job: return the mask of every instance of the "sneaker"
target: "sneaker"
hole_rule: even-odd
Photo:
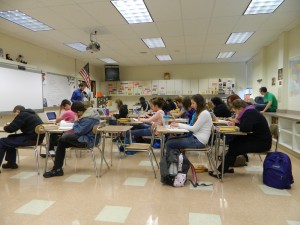
[[[63,176],[64,174],[64,173],[62,169],[53,169],[49,171],[44,173],[43,176],[44,178],[48,178],[56,176]]]
[[[7,164],[2,164],[2,168],[5,169],[18,169],[18,165],[17,164],[13,164],[5,163]]]

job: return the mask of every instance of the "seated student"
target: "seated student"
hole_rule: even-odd
[[[113,116],[117,119],[115,120],[110,120],[109,123],[111,125],[117,125],[117,120],[121,118],[126,118],[128,114],[128,110],[127,105],[124,105],[121,99],[117,99],[115,100],[116,106],[116,107],[119,113],[113,114]]]
[[[126,118],[128,114],[128,110],[127,105],[123,104],[122,100],[120,99],[116,99],[115,102],[117,106],[117,110],[119,111],[119,114],[114,114],[114,117],[117,119],[122,118]]]
[[[266,87],[261,87],[259,90],[262,95],[264,96],[263,98],[264,100],[264,104],[256,104],[255,107],[258,111],[261,111],[261,113],[266,112],[276,112],[277,108],[277,100],[275,96],[272,93],[268,92]]]
[[[150,111],[150,107],[148,103],[145,99],[144,97],[140,97],[139,99],[141,107],[140,110],[147,112],[149,109]]]
[[[190,123],[195,112],[195,110],[192,106],[191,98],[187,96],[185,97],[184,98],[182,103],[184,110],[185,108],[185,116],[182,118],[187,118],[189,119],[189,123]]]
[[[168,98],[166,101],[166,107],[168,112],[176,109],[177,108],[176,104],[171,100],[173,99]]]
[[[56,119],[56,123],[60,123],[63,120],[71,123],[75,121],[76,119],[76,115],[71,109],[71,103],[69,100],[65,99],[61,102],[60,108],[58,113],[58,117]],[[57,146],[58,138],[62,135],[54,133],[50,135],[49,151],[54,151],[54,146]],[[45,154],[41,154],[41,157],[45,157],[47,155]],[[72,131],[68,131],[65,133],[72,133]],[[62,112],[61,114],[62,110],[64,110],[63,115]]]
[[[164,112],[162,109],[162,108],[165,103],[164,99],[160,97],[157,97],[151,100],[152,108],[152,109],[155,113],[154,115],[149,118],[139,118],[139,120],[145,123],[149,123],[141,126],[136,127],[136,129],[131,131],[131,134],[136,137],[137,136],[149,136],[151,135],[150,126],[149,124],[155,124],[160,126],[163,125],[163,120]]]
[[[224,169],[224,173],[232,173],[235,171],[229,167],[233,166],[237,156],[248,153],[256,153],[270,151],[272,143],[272,138],[268,124],[264,116],[259,113],[254,107],[253,105],[249,105],[241,99],[237,99],[233,101],[232,106],[237,116],[237,120],[239,121],[239,124],[236,124],[240,129],[241,132],[247,132],[248,134],[244,136],[237,136],[229,142],[229,148],[227,153],[225,157]],[[222,169],[222,164],[217,168],[220,173]],[[211,172],[210,171],[210,175],[216,177],[217,175]]]
[[[13,133],[19,130],[23,133],[13,134],[10,135],[6,138],[0,138],[0,165],[2,164],[2,168],[7,169],[16,169],[19,167],[16,163],[16,147],[21,146],[31,146],[36,144],[37,139],[37,135],[35,132],[35,127],[43,123],[39,116],[31,109],[25,109],[25,106],[18,105],[13,108],[13,113],[15,117],[13,121],[8,125],[3,127],[5,131],[9,133]],[[5,159],[7,163],[1,164],[5,154],[6,153]],[[44,138],[44,135],[40,135],[40,142],[42,142]]]
[[[58,140],[58,142],[55,159],[53,168],[49,171],[44,173],[43,175],[46,179],[54,176],[63,176],[64,174],[62,167],[64,161],[66,148],[71,147],[77,147],[82,148],[86,147],[90,148],[94,145],[94,141],[93,126],[100,124],[100,117],[97,111],[90,107],[86,108],[82,102],[76,102],[72,104],[71,109],[73,112],[77,114],[78,120],[74,122],[73,130],[74,134],[64,133]]]
[[[214,106],[213,109],[213,113],[214,113],[216,117],[224,117],[226,118],[231,116],[231,112],[230,111],[226,105],[222,100],[222,99],[218,97],[214,97],[211,99],[211,103],[212,102]]]
[[[191,148],[203,148],[208,143],[211,133],[211,129],[213,124],[210,113],[206,109],[205,100],[201,94],[197,94],[192,96],[191,100],[192,108],[194,108],[196,112],[194,115],[190,125],[173,122],[171,125],[173,127],[177,127],[189,130],[190,132],[189,134],[169,139],[166,143],[166,153],[167,159],[170,163],[175,162],[176,158],[180,154],[180,149]]]
[[[176,118],[184,117],[185,115],[186,110],[183,106],[183,98],[182,96],[178,96],[175,98],[175,102],[177,106],[177,107],[179,110],[180,111],[176,113],[174,112],[173,112],[170,114]]]

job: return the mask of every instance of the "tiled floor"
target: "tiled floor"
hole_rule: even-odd
[[[257,156],[250,155],[250,162],[248,166],[235,169],[235,174],[226,174],[222,183],[204,173],[198,174],[199,183],[212,184],[211,186],[202,186],[195,188],[188,183],[183,188],[175,188],[161,184],[159,177],[155,179],[147,154],[140,153],[120,159],[118,153],[113,153],[113,166],[108,170],[104,165],[102,178],[96,178],[89,153],[83,153],[81,158],[76,159],[74,154],[67,160],[67,164],[64,169],[65,176],[46,179],[36,173],[33,151],[21,150],[19,170],[2,170],[0,177],[0,225],[17,225],[21,224],[40,225],[111,225],[115,224],[136,225],[249,225],[300,225],[300,190],[299,186],[300,176],[300,167],[299,160],[291,156],[295,183],[290,190],[277,190],[263,185],[261,176],[262,172],[261,163]],[[191,153],[187,156],[192,162],[207,163],[205,157]],[[44,165],[44,159],[40,158],[41,173]],[[110,160],[109,150],[105,154]],[[53,165],[50,159],[48,165],[49,167]],[[158,158],[159,152],[155,151]],[[99,169],[99,159],[97,165]]]

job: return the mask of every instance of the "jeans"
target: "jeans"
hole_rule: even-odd
[[[172,162],[176,159],[172,159],[173,157],[171,156],[175,156],[179,155],[180,149],[193,148],[203,148],[206,146],[198,140],[195,136],[191,135],[184,135],[186,136],[180,137],[180,136],[168,139],[168,140],[166,143],[166,155],[168,160],[171,160],[168,162]]]
[[[56,133],[52,133],[50,136],[49,146],[49,150],[54,150],[54,146],[57,146],[59,138],[61,137],[61,134]]]
[[[61,169],[64,161],[66,148],[71,147],[77,147],[82,148],[87,147],[87,143],[78,141],[79,136],[75,134],[68,134],[64,133],[58,140],[58,143],[56,152],[54,164],[53,169]]]
[[[151,126],[146,124],[141,124],[143,125],[134,126],[132,130],[131,129],[131,134],[134,136],[151,136]]]
[[[16,164],[16,148],[20,146],[31,146],[36,144],[35,141],[36,140],[32,140],[28,139],[28,137],[20,135],[16,135],[12,134],[14,135],[10,135],[6,138],[1,138],[0,141],[0,165],[1,165],[5,154],[6,152],[6,155],[5,160],[11,165]]]

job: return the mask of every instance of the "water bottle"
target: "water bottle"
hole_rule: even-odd
[[[169,116],[168,115],[164,115],[163,118],[163,125],[164,127],[168,126],[168,120]]]
[[[169,167],[169,175],[173,176],[177,175],[178,172],[177,163],[171,163]]]

